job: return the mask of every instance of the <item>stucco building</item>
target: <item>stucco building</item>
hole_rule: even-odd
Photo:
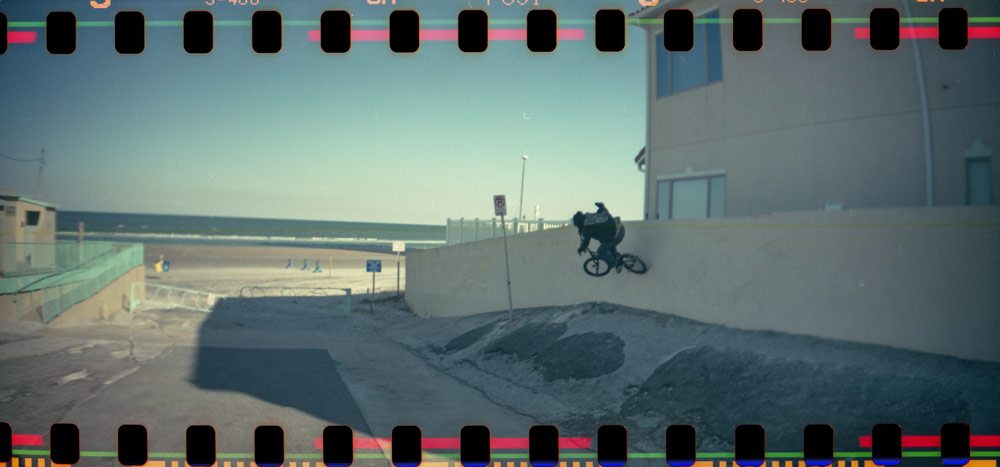
[[[801,44],[801,27],[795,20],[810,6],[776,1],[756,3],[712,0],[668,1],[632,13],[632,19],[661,19],[668,8],[689,9],[696,19],[693,50],[669,53],[663,45],[663,23],[643,22],[648,58],[648,130],[645,150],[635,160],[646,176],[645,219],[659,219],[757,215],[775,212],[825,209],[998,204],[1000,165],[992,162],[992,151],[1000,146],[1000,69],[996,41],[971,38],[965,51],[943,50],[935,39],[908,39],[909,28],[936,28],[935,24],[907,22],[908,16],[934,18],[946,4],[862,0],[839,2],[828,8],[833,19],[831,47],[828,51],[805,51]],[[891,51],[874,51],[866,37],[870,11],[875,7],[895,7],[903,19],[900,47]],[[763,49],[752,52],[735,51],[730,20],[735,9],[752,7],[762,11],[765,23]],[[1000,16],[1000,2],[965,2],[969,18]]]
[[[34,270],[53,268],[55,258],[51,252],[47,253],[21,244],[55,244],[56,228],[56,206],[51,204],[11,193],[0,193],[0,210],[3,214],[0,218],[0,278],[14,271],[27,272]]]

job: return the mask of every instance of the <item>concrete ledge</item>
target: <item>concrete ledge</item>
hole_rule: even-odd
[[[635,253],[646,261],[651,271],[643,276],[613,273],[603,278],[588,277],[582,270],[583,259],[575,254],[578,238],[573,227],[508,237],[514,307],[560,306],[592,301],[607,301],[742,329],[778,331],[884,345],[974,359],[1000,361],[996,337],[1000,330],[1000,206],[977,207],[905,208],[783,213],[759,217],[629,223],[621,251]],[[407,303],[421,316],[455,316],[507,309],[502,240],[495,239],[408,253]]]

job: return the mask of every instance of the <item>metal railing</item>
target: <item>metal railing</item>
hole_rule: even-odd
[[[28,312],[37,312],[42,322],[48,322],[69,308],[93,296],[116,280],[143,264],[143,244],[132,244],[95,242],[94,248],[66,248],[65,251],[83,252],[62,262],[58,259],[62,244],[38,244],[36,251],[48,251],[53,253],[53,267],[50,274],[40,274],[36,277],[7,278],[2,280],[17,282],[16,290],[10,291],[14,296],[17,318]]]
[[[230,298],[228,295],[165,285],[133,282],[130,291],[130,310],[133,314],[142,309],[162,309],[167,310],[182,309],[206,313],[212,312],[217,304]],[[299,297],[344,297],[343,301],[330,301],[330,311],[335,315],[351,315],[351,288],[323,288],[272,286],[258,286],[248,285],[240,289],[239,298],[253,298],[276,297],[286,298]]]
[[[484,219],[468,219],[462,218],[456,219],[448,218],[446,222],[446,245],[450,245],[500,237],[504,226],[498,218]],[[507,235],[532,232],[562,227],[569,225],[569,221],[546,221],[542,219],[531,220],[505,219]]]
[[[91,262],[114,253],[114,242],[67,242],[49,243],[9,242],[3,244],[1,276],[6,277],[13,277],[37,274],[55,274],[74,269]]]
[[[227,298],[226,295],[158,284],[132,282],[130,289],[130,312],[134,313],[141,308],[154,308],[173,309],[177,308],[208,313],[212,311],[212,309],[219,300]]]

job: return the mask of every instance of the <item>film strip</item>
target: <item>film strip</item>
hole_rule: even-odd
[[[643,135],[630,135],[624,165],[635,175],[636,167],[646,181],[646,192],[637,211],[645,221],[725,217],[727,213],[744,216],[775,212],[783,208],[835,212],[846,207],[854,218],[853,207],[910,206],[923,204],[926,185],[926,205],[945,198],[947,203],[989,203],[995,196],[990,148],[996,145],[996,88],[988,82],[997,74],[996,54],[989,49],[1000,41],[1000,11],[993,2],[819,2],[815,0],[736,0],[722,5],[701,2],[664,1],[564,3],[565,9],[545,0],[470,0],[457,9],[434,13],[430,3],[400,5],[394,0],[349,3],[332,1],[300,9],[306,2],[276,3],[268,0],[205,0],[174,4],[170,11],[144,10],[150,3],[110,0],[71,5],[47,2],[43,8],[29,3],[0,0],[0,72],[8,75],[0,81],[19,91],[34,86],[31,98],[11,101],[0,110],[0,129],[11,128],[0,137],[3,146],[9,134],[15,148],[0,147],[0,155],[15,154],[19,157],[6,157],[1,172],[13,173],[14,162],[33,163],[36,159],[20,156],[45,142],[46,138],[60,140],[64,150],[72,137],[52,136],[44,131],[65,124],[62,134],[85,126],[86,140],[112,139],[135,131],[136,140],[122,136],[121,143],[91,144],[79,160],[108,148],[131,150],[139,142],[170,134],[164,140],[172,139],[150,152],[157,154],[158,161],[137,156],[135,165],[146,165],[153,174],[150,178],[178,180],[184,185],[197,176],[210,180],[205,185],[215,190],[215,177],[249,161],[256,171],[274,175],[278,182],[249,178],[229,183],[235,194],[240,183],[258,187],[274,182],[276,185],[321,172],[310,159],[307,163],[282,153],[285,148],[297,148],[301,142],[320,134],[339,140],[381,141],[393,138],[393,130],[405,135],[394,148],[379,150],[402,152],[418,138],[412,135],[428,134],[421,142],[439,153],[468,135],[500,134],[528,148],[514,156],[520,166],[521,197],[524,197],[524,176],[531,144],[539,144],[524,134],[539,127],[559,142],[544,149],[551,153],[579,153],[579,148],[563,148],[567,140],[595,146],[588,133],[614,141],[625,127],[644,127]],[[250,352],[223,357],[201,355],[201,380],[180,398],[228,391],[258,401],[246,411],[257,417],[259,407],[286,407],[290,412],[271,412],[254,420],[244,430],[252,433],[252,444],[219,443],[237,422],[216,414],[206,415],[217,426],[190,419],[209,408],[220,412],[232,409],[215,401],[195,403],[190,411],[170,411],[154,404],[129,406],[140,385],[160,386],[149,390],[174,391],[159,378],[159,370],[174,370],[180,365],[140,369],[132,350],[116,349],[114,358],[127,354],[137,365],[108,366],[107,375],[89,375],[77,367],[37,378],[45,385],[19,374],[32,363],[10,364],[11,390],[0,383],[0,417],[10,423],[0,423],[0,467],[58,467],[78,464],[168,467],[344,467],[371,464],[397,467],[621,467],[626,465],[666,465],[670,467],[888,467],[898,465],[963,465],[968,467],[996,467],[1000,458],[1000,436],[996,434],[997,406],[983,388],[995,385],[996,352],[974,331],[992,332],[990,327],[979,324],[986,315],[976,310],[953,318],[951,314],[958,306],[941,299],[945,324],[957,323],[954,329],[938,321],[918,320],[935,314],[922,309],[912,314],[890,314],[875,327],[861,312],[846,319],[854,319],[850,331],[814,329],[829,325],[825,319],[832,315],[801,317],[822,324],[811,326],[776,326],[767,316],[753,315],[749,324],[718,300],[697,310],[711,315],[721,308],[731,315],[721,319],[713,315],[713,324],[774,333],[788,332],[796,337],[774,344],[778,351],[756,355],[706,351],[712,345],[753,348],[771,344],[708,329],[696,331],[716,340],[706,345],[704,342],[684,343],[678,349],[647,344],[660,336],[619,337],[608,332],[607,323],[588,324],[567,333],[562,314],[549,323],[531,323],[512,345],[494,335],[490,322],[455,325],[453,334],[440,332],[417,344],[407,342],[408,350],[434,361],[443,378],[459,379],[448,371],[462,364],[466,350],[485,360],[501,355],[515,362],[509,368],[496,364],[490,372],[477,373],[447,389],[466,398],[468,390],[486,392],[495,382],[526,376],[514,371],[535,364],[526,377],[538,386],[559,385],[563,392],[546,400],[598,398],[619,367],[639,367],[622,387],[612,386],[606,392],[626,392],[632,395],[589,405],[588,420],[548,417],[546,413],[533,413],[540,406],[515,402],[530,390],[503,395],[504,388],[482,398],[507,410],[503,436],[511,436],[514,419],[531,418],[554,425],[535,425],[514,435],[526,437],[494,437],[487,421],[468,416],[458,436],[422,433],[421,427],[406,424],[410,411],[397,417],[385,416],[366,433],[353,412],[327,409],[352,396],[346,389],[335,397],[326,394],[297,406],[297,397],[314,388],[340,380],[334,365],[352,368],[343,371],[345,375],[366,377],[349,383],[356,393],[385,391],[377,401],[364,400],[365,416],[389,408],[420,407],[385,387],[412,383],[401,377],[383,385],[394,374],[363,374],[365,368],[397,359],[399,368],[413,363],[402,353],[388,353],[373,358],[338,359],[327,351],[332,346],[314,336],[285,335],[289,348],[315,350],[321,355],[313,361],[307,352],[271,359],[273,367],[240,364],[263,356]],[[700,261],[677,256],[673,240],[695,230],[710,239],[722,238],[716,245],[734,243],[724,232],[742,232],[741,229],[765,233],[782,232],[767,243],[734,250],[718,264],[727,264],[747,251],[769,251],[787,241],[793,253],[767,256],[759,269],[813,273],[819,259],[847,257],[842,251],[824,248],[856,238],[879,237],[863,248],[852,243],[843,250],[873,257],[885,253],[882,262],[901,265],[897,270],[870,265],[866,257],[856,261],[871,269],[831,266],[835,292],[814,295],[847,304],[847,314],[863,308],[865,297],[877,290],[889,297],[908,297],[907,291],[913,291],[884,279],[905,270],[928,269],[928,265],[951,264],[934,255],[907,262],[911,249],[934,250],[945,234],[966,228],[972,246],[994,245],[982,230],[995,229],[995,221],[956,216],[928,221],[903,217],[876,222],[870,217],[829,227],[829,219],[805,218],[766,224],[756,218],[746,224],[710,224],[711,228],[682,224],[670,231],[669,242],[630,245],[622,250],[648,261],[650,275],[629,274],[631,267],[618,277],[653,281],[638,293],[632,283],[620,288],[643,298],[672,283],[684,283],[681,276],[701,277]],[[818,424],[801,429],[801,445],[776,442],[779,427],[747,415],[748,420],[760,423],[735,426],[722,436],[697,427],[699,420],[720,420],[704,414],[702,407],[714,402],[697,398],[689,405],[649,408],[669,398],[663,395],[676,388],[663,380],[698,373],[687,382],[702,383],[698,391],[732,384],[744,393],[727,402],[739,412],[740,406],[778,391],[752,392],[767,381],[779,381],[775,387],[801,374],[807,375],[794,383],[802,398],[782,402],[782,411],[834,399],[830,411],[851,412],[861,429]],[[489,83],[499,90],[489,97],[474,75],[443,83],[439,74],[423,76],[424,82],[406,82],[406,76],[388,78],[395,63],[411,63],[439,52],[495,71],[504,65],[503,58],[523,53],[521,65],[538,61],[552,68],[532,69],[539,72],[538,81],[566,80],[573,83],[562,88],[541,88],[518,104],[502,110],[512,117],[500,127],[490,127],[496,120],[494,107],[472,110],[485,125],[463,112],[474,106],[465,103],[486,95],[482,100],[509,101],[523,89],[499,88],[496,83],[505,77],[494,72]],[[212,310],[215,285],[190,292],[210,297],[207,306],[198,306],[217,321],[201,329],[204,334],[187,338],[205,348],[246,348],[253,338],[265,343],[269,337],[249,333],[245,342],[227,341],[236,328],[248,325],[242,309]],[[302,75],[323,76],[307,86],[289,78],[296,69],[281,60],[306,56],[313,63],[348,63],[349,59],[363,60],[384,52],[390,63],[370,67],[374,76],[370,81],[361,72],[341,81],[327,81],[329,69],[311,69]],[[878,364],[850,360],[866,352],[876,353],[871,347],[849,350],[828,361],[788,342],[806,336],[832,340],[859,334],[857,342],[913,351],[913,354],[880,355]],[[620,106],[610,97],[585,112],[573,102],[598,99],[610,89],[593,87],[579,76],[602,76],[606,68],[623,67],[627,62],[640,78],[618,85],[642,90]],[[117,384],[137,371],[145,372],[136,392],[107,392],[88,411],[61,418],[63,404],[60,391],[80,391],[72,396],[72,405],[89,396],[86,390],[63,385],[91,379],[98,391]],[[506,263],[508,226],[503,217],[500,222],[461,217],[444,242],[446,245],[483,240],[487,231],[491,240],[503,236]],[[266,81],[267,87],[248,85],[240,88],[192,84],[193,79],[182,86],[170,80],[187,73],[190,77],[206,71],[198,66],[210,62],[212,66],[240,71],[220,76],[257,83]],[[81,251],[56,252],[48,256],[69,258],[76,271],[63,284],[78,284],[93,265],[120,259],[122,252],[109,250],[89,261]],[[885,394],[869,398],[872,388],[857,384],[847,396],[835,398],[834,390],[815,397],[809,385],[830,384],[831,381],[855,384],[857,380],[900,383]],[[41,296],[45,289],[25,291],[17,303],[16,320],[36,311],[46,321],[78,311],[47,306],[59,298],[38,305],[31,293]],[[163,62],[178,73],[148,86],[137,85],[143,77],[115,75],[166,58]],[[45,205],[22,207],[39,200],[4,199],[11,217],[22,216],[30,228],[43,223]],[[294,123],[233,128],[232,121],[266,108],[278,117],[291,115]],[[192,160],[211,158],[190,148],[205,141],[217,154],[232,150],[240,155],[214,168],[193,163]],[[158,278],[181,275],[195,261],[176,253],[173,271],[161,256],[153,270]],[[732,293],[732,302],[744,294],[765,303],[766,295],[798,296],[798,283],[786,289],[762,287],[763,292],[753,296],[752,284]],[[519,212],[509,228],[515,234],[543,230],[544,222],[538,213],[529,221]],[[85,91],[67,98],[51,91],[75,85],[60,80],[75,73],[87,76]],[[815,419],[837,424],[837,419],[815,417],[813,412],[786,423],[784,440],[798,441],[800,423]],[[479,288],[497,278],[472,272],[454,281],[457,290]],[[606,134],[586,121],[614,119],[612,112],[643,116],[608,130]],[[991,296],[976,295],[956,284],[962,281],[946,282],[951,297],[975,297],[968,300],[974,307],[988,304]],[[106,108],[107,112],[93,112],[77,118],[36,109],[29,100],[43,102],[37,109]],[[331,145],[315,151],[316,159],[330,154],[369,154],[363,147]],[[628,226],[643,241],[658,238],[663,222]],[[797,66],[806,71],[790,77],[781,74],[791,67],[774,66],[774,55],[794,55]],[[439,429],[452,426],[454,418],[434,418],[433,412],[445,404],[428,404],[414,419],[429,415]],[[193,155],[185,161],[195,169],[172,172],[171,151],[187,151]],[[242,157],[249,152],[240,140],[267,145],[269,137],[282,143],[274,143],[265,155]],[[966,277],[994,279],[996,267],[974,263]],[[100,430],[89,430],[85,423],[130,422],[101,434],[101,442],[91,442]],[[133,262],[112,265],[123,269],[110,282],[145,264],[141,248]],[[909,357],[923,365],[900,378],[889,366],[903,366]],[[954,262],[965,267],[977,258],[991,258],[981,250],[956,256]],[[247,387],[280,380],[287,392],[275,390],[271,395]],[[508,263],[507,289],[495,295],[505,299],[513,322],[514,304]],[[301,412],[313,417],[309,422],[342,423],[325,427],[320,433],[315,426],[295,425]],[[896,237],[891,229],[933,231],[928,242],[924,237]],[[901,172],[906,186],[882,189],[880,181]],[[543,346],[560,341],[567,348],[546,362],[537,357],[554,347]],[[432,190],[441,181],[430,178],[415,190],[393,192],[400,199],[408,193]],[[279,288],[289,308],[300,295],[291,286]],[[911,435],[902,431],[918,419],[940,424],[940,432],[934,433],[936,426],[914,427]],[[555,274],[536,275],[531,287],[546,289]],[[448,160],[429,158],[428,167],[467,163],[460,157]],[[878,412],[889,400],[906,399],[913,405]],[[615,181],[603,182],[601,171],[580,177],[597,185],[614,185]],[[543,258],[527,250],[515,250],[514,262]],[[362,178],[350,170],[358,167],[335,167],[342,184],[346,178]],[[363,120],[369,128],[386,126],[385,133],[363,133],[354,124]],[[387,97],[377,109],[360,111],[384,90]],[[157,439],[157,428],[179,437],[184,425],[183,445],[165,437]],[[286,269],[309,270],[315,256],[306,256],[301,269],[294,265],[289,255]],[[289,233],[296,241],[318,239],[323,233]],[[573,68],[556,68],[580,56],[593,60]],[[117,236],[125,221],[108,221],[106,232]],[[746,187],[774,184],[774,193],[757,194]],[[80,192],[103,180],[104,174],[87,173],[87,184]],[[808,299],[770,309],[806,308],[813,305]],[[909,283],[933,290],[927,277],[906,278]],[[417,176],[424,168],[403,167],[400,179]],[[265,294],[248,293],[237,306],[245,305],[252,298],[267,303]],[[314,196],[306,201],[311,205],[327,198],[300,186],[295,188]],[[42,256],[34,251],[23,254],[27,269]],[[924,374],[947,368],[959,368],[943,376],[923,379]],[[627,52],[642,48],[641,61],[625,62]],[[0,300],[11,290],[21,292],[29,281],[13,279],[19,283],[1,293]],[[135,187],[114,192],[115,196],[138,198]],[[809,264],[784,264],[784,257],[807,257]],[[146,118],[174,124],[156,128],[160,122],[133,126],[132,123]],[[564,106],[568,111],[555,117],[537,117],[535,113],[553,112]],[[497,144],[486,137],[464,152]],[[269,279],[284,265],[284,254],[278,265],[260,275]],[[311,327],[328,316],[308,316],[303,327]],[[421,93],[423,100],[397,104],[404,96]],[[823,232],[804,240],[785,232]],[[133,238],[147,239],[145,219]],[[46,164],[44,149],[41,155],[36,180],[42,180],[42,168]],[[604,260],[608,280],[614,280],[612,261]],[[159,192],[149,197],[171,198],[161,186],[149,190]],[[729,364],[728,372],[715,380],[716,367]],[[114,120],[107,131],[89,122]],[[815,193],[803,188],[802,180],[815,180]],[[591,252],[595,276],[603,259]],[[760,373],[748,378],[744,372],[748,362]],[[255,74],[267,66],[270,75],[255,82]],[[573,256],[572,272],[580,275],[580,258]],[[253,232],[247,237],[270,238],[279,234]],[[309,100],[316,95],[343,97],[327,101]],[[374,262],[371,267],[371,293],[376,294]],[[495,312],[490,303],[470,313]],[[313,96],[293,96],[300,88],[313,91]],[[884,417],[902,424],[870,424]],[[549,166],[567,166],[578,161],[563,159]],[[774,200],[798,195],[809,202]],[[678,272],[666,279],[658,274],[675,267]],[[76,66],[95,57],[109,60],[86,62],[86,73]],[[364,303],[370,311],[381,304],[370,298]],[[396,256],[396,292],[399,293],[399,256]],[[884,331],[898,326],[908,330],[897,335]],[[244,285],[242,289],[264,291],[265,282],[261,286]],[[128,92],[118,93],[116,86],[128,81]],[[552,218],[569,218],[562,206]],[[317,255],[314,272],[321,272],[322,255]],[[211,229],[193,231],[191,235],[212,235]],[[897,146],[885,142],[890,134],[901,142]],[[702,243],[684,251],[708,251]],[[628,399],[635,411],[625,413],[622,409]],[[617,296],[597,294],[600,300],[614,301]],[[855,434],[865,433],[850,443],[840,441]],[[120,162],[133,160],[121,155],[107,158]],[[552,228],[573,229],[568,220]],[[105,72],[101,68],[110,63],[121,68]],[[175,123],[189,119],[198,121],[198,126]],[[674,355],[688,352],[677,359],[676,369],[669,360]],[[147,78],[157,72],[154,66],[144,70]],[[779,276],[775,281],[793,282],[794,277]],[[641,449],[629,441],[644,437]],[[889,163],[878,157],[891,152],[893,157]],[[221,374],[225,384],[205,375]],[[503,198],[503,211],[496,214],[505,217],[508,202]],[[699,294],[716,296],[720,287]],[[907,303],[937,301],[918,297]],[[437,290],[447,290],[439,284],[423,285]],[[817,249],[829,254],[817,257],[810,256]],[[63,355],[44,355],[56,363]],[[423,396],[437,388],[432,380]],[[567,175],[548,174],[550,182]],[[79,422],[40,425],[55,420]],[[496,168],[485,164],[481,172],[492,172]],[[565,91],[565,95],[549,100],[549,95]],[[385,158],[371,165],[391,165]],[[456,397],[453,406],[462,407],[464,401]],[[857,413],[843,409],[864,405]],[[131,334],[122,341],[134,347]],[[596,157],[590,160],[595,165],[606,163]],[[955,379],[953,388],[940,381]],[[765,400],[757,414],[768,411]],[[84,238],[83,223],[79,227],[80,242]],[[25,72],[24,77],[14,75],[15,68]],[[218,78],[206,72],[205,82]],[[636,358],[635,347],[647,353]],[[641,432],[637,426],[658,426]],[[349,300],[344,315],[353,313]],[[511,73],[510,82],[524,78]],[[314,55],[294,55],[303,49]],[[276,231],[291,231],[282,223]],[[482,264],[481,257],[465,261]],[[332,257],[327,272],[334,274]],[[371,62],[352,62],[366,68]],[[829,231],[850,232],[842,237]],[[657,295],[650,301],[667,302]],[[828,173],[845,174],[839,180]],[[483,59],[499,57],[496,64]],[[98,313],[105,314],[105,299]],[[786,360],[795,362],[775,369]],[[197,88],[196,92],[185,94],[187,88]],[[602,424],[608,420],[626,425]],[[118,174],[118,165],[107,172]],[[157,96],[146,101],[144,93]],[[230,373],[219,369],[238,367]],[[233,419],[245,415],[233,411]],[[109,284],[92,287],[95,292]],[[743,157],[744,151],[752,151],[752,156]],[[394,126],[384,121],[398,119]],[[621,152],[620,146],[606,152]],[[289,176],[285,167],[295,167]],[[374,172],[372,185],[379,183]],[[738,274],[755,276],[739,269]],[[18,424],[28,431],[17,432]],[[670,298],[683,296],[673,291]],[[35,217],[23,217],[26,210]],[[795,245],[809,245],[795,251]],[[73,199],[62,191],[63,199]]]
[[[533,467],[554,467],[569,460],[606,467],[622,467],[633,458],[648,459],[657,457],[671,467],[689,467],[718,459],[731,459],[737,467],[761,467],[776,459],[812,467],[831,466],[846,459],[865,459],[873,465],[881,467],[898,465],[907,457],[937,458],[945,465],[995,465],[995,461],[985,463],[977,462],[975,458],[996,457],[996,452],[985,452],[980,449],[1000,447],[1000,436],[971,435],[969,425],[961,423],[943,424],[937,436],[904,436],[898,424],[879,424],[872,427],[871,435],[859,438],[859,447],[868,450],[860,452],[839,452],[835,450],[833,427],[826,425],[810,425],[804,428],[802,452],[767,452],[765,428],[760,425],[738,425],[733,432],[734,451],[727,453],[698,453],[696,429],[690,425],[669,425],[665,432],[665,450],[661,453],[629,453],[627,428],[620,425],[602,425],[594,438],[562,438],[556,425],[538,425],[531,427],[527,438],[491,438],[489,427],[478,425],[464,426],[458,438],[423,438],[418,426],[396,426],[388,438],[357,438],[349,426],[327,426],[313,444],[319,453],[286,455],[284,433],[280,426],[259,426],[255,428],[253,454],[216,453],[216,431],[209,425],[189,426],[185,435],[186,445],[184,454],[150,453],[147,429],[141,425],[121,425],[117,433],[117,452],[87,452],[88,457],[105,457],[112,453],[121,465],[132,466],[148,465],[151,459],[181,458],[188,466],[209,467],[224,459],[247,458],[260,467],[279,467],[292,460],[308,465],[310,459],[320,458],[326,467],[348,467],[357,459],[372,458],[371,451],[385,450],[388,458],[396,467],[411,467],[442,463],[441,459],[425,459],[425,451],[457,453],[457,463],[465,467],[483,467],[517,458],[519,454],[508,454],[511,449],[527,449],[526,460]],[[76,425],[61,423],[51,426],[47,454],[53,465],[79,464],[81,457],[80,432]],[[37,450],[11,449],[14,444],[41,443],[40,436],[15,435],[8,424],[0,422],[0,463],[11,463],[15,456],[43,453]]]
[[[596,50],[608,53],[624,51],[626,44],[626,25],[663,25],[663,47],[672,52],[687,52],[695,48],[695,24],[717,24],[732,28],[732,48],[739,52],[754,52],[764,48],[765,27],[800,26],[801,48],[807,51],[829,51],[832,46],[832,24],[849,22],[860,24],[854,31],[855,39],[866,39],[873,50],[888,51],[898,49],[901,39],[935,39],[943,50],[964,50],[970,39],[1000,39],[1000,27],[976,25],[989,18],[971,18],[963,7],[940,8],[938,15],[902,18],[896,8],[874,8],[867,19],[834,18],[829,10],[821,8],[804,9],[799,17],[765,18],[760,9],[737,8],[729,18],[697,17],[689,9],[669,8],[657,17],[647,17],[642,9],[628,14],[618,9],[601,9],[590,19],[559,20],[555,9],[531,9],[523,19],[524,29],[503,29],[491,27],[488,11],[478,9],[463,10],[454,20],[436,18],[425,22],[432,24],[456,23],[456,28],[424,28],[417,10],[396,10],[389,13],[385,29],[357,29],[353,27],[351,13],[346,10],[325,10],[319,19],[299,19],[285,21],[278,10],[259,10],[254,12],[250,21],[224,24],[251,27],[251,49],[260,54],[277,54],[283,49],[283,24],[319,26],[306,32],[308,40],[318,42],[322,50],[329,54],[347,53],[356,41],[386,41],[394,53],[416,53],[422,41],[454,41],[463,53],[484,53],[491,42],[508,40],[523,41],[531,52],[555,52],[559,41],[585,39],[581,25],[593,27],[593,43]],[[114,47],[119,54],[140,54],[145,50],[147,21],[162,26],[183,28],[183,47],[190,55],[212,52],[215,27],[212,12],[204,11],[187,11],[182,21],[156,18],[148,21],[142,11],[119,11],[112,22],[88,22],[81,25],[114,28]],[[54,11],[47,14],[44,22],[13,20],[0,12],[0,53],[5,52],[9,44],[33,43],[39,41],[37,29],[43,27],[45,46],[50,54],[71,54],[76,50],[78,21],[71,11]]]

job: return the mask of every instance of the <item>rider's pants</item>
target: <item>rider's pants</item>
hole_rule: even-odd
[[[617,264],[617,260],[618,254],[616,250],[617,244],[608,242],[610,243],[602,243],[596,252],[597,256],[611,267],[614,268]]]

